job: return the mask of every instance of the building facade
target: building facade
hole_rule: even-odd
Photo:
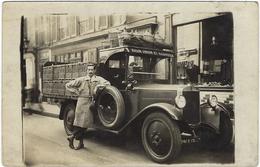
[[[123,15],[116,14],[96,16],[88,16],[84,15],[80,16],[75,16],[63,14],[59,14],[57,15],[49,15],[37,16],[33,18],[28,18],[28,37],[30,41],[30,45],[35,48],[36,52],[35,53],[37,58],[36,69],[39,80],[38,84],[40,90],[41,76],[41,69],[44,63],[48,62],[48,61],[64,63],[89,62],[97,62],[97,49],[106,48],[108,44],[106,42],[107,39],[113,37],[113,33],[124,30],[141,33],[148,33],[150,34],[161,33],[162,39],[164,35],[162,31],[159,31],[164,24],[158,20],[164,17],[149,14]]]
[[[106,39],[113,37],[113,33],[124,30],[130,32],[147,33],[160,36],[167,43],[172,45],[175,55],[174,60],[171,65],[172,69],[165,69],[165,73],[171,73],[174,83],[183,84],[191,82],[197,84],[216,83],[233,85],[233,22],[232,13],[201,13],[189,14],[173,13],[168,15],[150,14],[122,15],[116,14],[96,16],[75,16],[63,14],[49,15],[40,16],[28,19],[28,37],[32,46],[36,48],[37,61],[36,68],[40,85],[41,76],[40,72],[43,64],[49,61],[64,63],[87,62],[97,62],[98,58],[97,50],[107,47]]]

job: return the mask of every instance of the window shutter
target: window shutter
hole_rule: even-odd
[[[65,16],[61,16],[60,19],[60,26],[59,31],[60,29],[59,33],[60,35],[60,39],[64,39],[66,36],[66,17]]]
[[[99,27],[100,31],[101,29],[105,29],[108,28],[108,16],[99,16]]]
[[[52,33],[51,37],[53,42],[56,42],[57,40],[57,17],[56,16],[52,16],[51,20],[52,19],[51,23],[52,21],[52,27],[51,30],[52,28]]]
[[[76,16],[70,16],[69,23],[70,27],[69,25],[70,29],[69,31],[70,37],[72,36],[76,36],[76,27],[77,23],[76,20]]]

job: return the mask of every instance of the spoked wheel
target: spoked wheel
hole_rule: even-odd
[[[67,135],[71,135],[73,131],[73,124],[75,116],[75,105],[73,104],[69,104],[65,106],[64,111],[64,118],[63,116],[64,120],[63,118],[64,125],[64,128]]]
[[[119,126],[122,122],[124,118],[125,112],[125,108],[124,101],[122,95],[118,89],[112,86],[106,86],[102,92],[98,97],[97,103],[97,107],[98,115],[99,119],[103,126],[107,127],[108,128],[115,128]]]
[[[105,124],[109,124],[113,123],[114,119],[115,121],[117,109],[116,102],[110,94],[107,94],[102,97],[103,101],[99,104],[100,113],[99,111],[99,116],[103,123]]]
[[[176,122],[163,113],[159,112],[155,112],[155,113],[150,114],[145,120],[142,127],[142,142],[145,150],[147,154],[150,158],[156,162],[161,163],[168,162],[175,159],[179,153],[181,149],[181,137],[179,128]]]

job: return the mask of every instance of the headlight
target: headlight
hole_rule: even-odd
[[[184,96],[180,95],[178,96],[177,97],[176,95],[175,102],[177,106],[177,107],[181,109],[185,107],[186,103],[186,100]]]
[[[214,95],[212,95],[208,100],[210,106],[212,107],[216,107],[216,106],[218,102],[218,100],[216,96]]]

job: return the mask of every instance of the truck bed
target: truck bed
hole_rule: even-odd
[[[51,65],[43,67],[42,70],[42,93],[44,97],[53,98],[73,99],[77,99],[76,95],[66,90],[65,85],[65,84],[74,79],[80,77],[85,76],[87,73],[87,63],[74,63],[70,64],[52,65]]]

